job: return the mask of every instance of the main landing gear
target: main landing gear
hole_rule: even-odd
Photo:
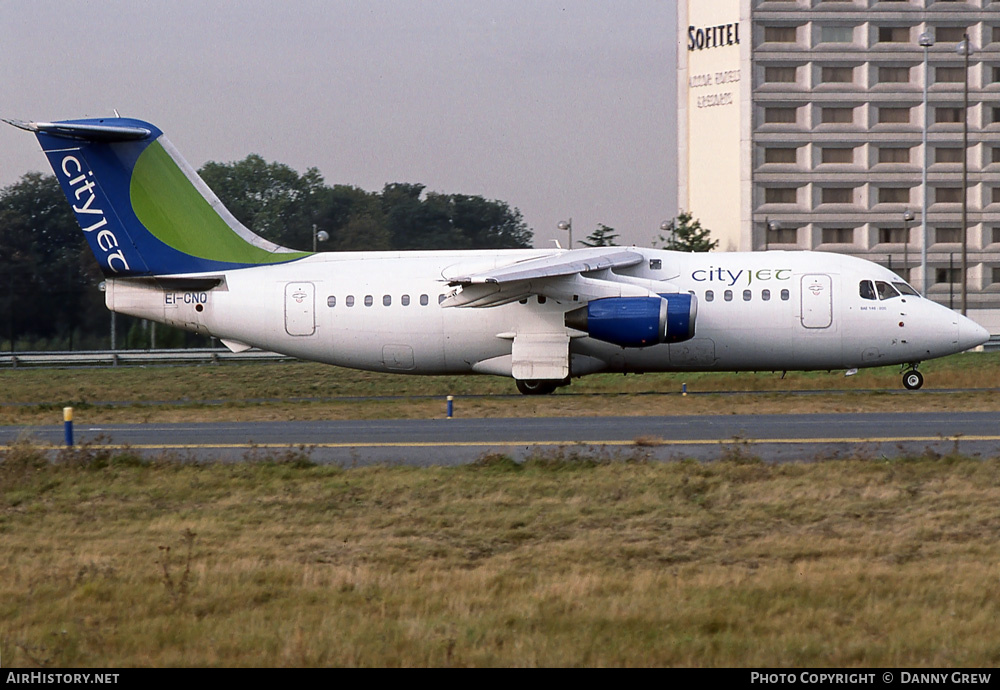
[[[561,383],[560,381],[540,380],[516,380],[516,386],[519,392],[524,395],[544,395],[551,394]]]
[[[923,384],[923,377],[917,369],[918,363],[914,363],[908,366],[911,367],[903,372],[903,384],[906,389],[911,390],[916,390],[921,388]]]

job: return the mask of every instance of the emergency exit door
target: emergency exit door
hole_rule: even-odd
[[[315,334],[315,287],[313,283],[307,282],[286,283],[285,290],[285,329],[288,334],[294,336],[309,336]]]
[[[825,274],[806,274],[801,277],[801,322],[803,327],[811,329],[821,329],[831,327],[833,314],[833,300],[832,281],[830,276]]]

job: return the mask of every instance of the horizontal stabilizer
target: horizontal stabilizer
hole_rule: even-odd
[[[17,120],[2,119],[3,121],[15,127],[35,133],[43,133],[59,137],[77,140],[109,142],[119,141],[140,140],[152,135],[152,130],[141,127],[116,125],[104,125],[89,123],[64,123],[28,122]]]

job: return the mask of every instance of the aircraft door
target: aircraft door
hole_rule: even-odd
[[[801,301],[801,322],[803,327],[811,329],[821,329],[830,327],[833,319],[833,293],[831,276],[824,274],[806,274],[801,277],[800,297]]]
[[[294,336],[312,336],[315,332],[315,285],[310,282],[296,282],[285,284],[285,329],[288,334]]]

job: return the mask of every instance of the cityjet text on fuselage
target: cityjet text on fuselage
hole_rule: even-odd
[[[79,159],[72,155],[66,155],[61,162],[61,170],[65,176],[76,200],[72,205],[84,233],[88,235],[88,240],[103,252],[106,267],[117,274],[120,270],[113,265],[117,260],[125,270],[129,269],[128,263],[119,246],[117,237],[109,227],[106,213],[94,203],[98,200],[94,191],[97,184],[90,169],[85,171]],[[96,232],[96,236],[91,237],[90,234]]]
[[[692,272],[690,277],[697,282],[704,282],[721,283],[728,287],[735,287],[739,282],[748,286],[756,281],[785,281],[791,279],[792,270],[787,268],[765,268],[753,270],[747,269],[739,269],[735,271],[726,268],[709,266],[709,269],[699,269]]]

